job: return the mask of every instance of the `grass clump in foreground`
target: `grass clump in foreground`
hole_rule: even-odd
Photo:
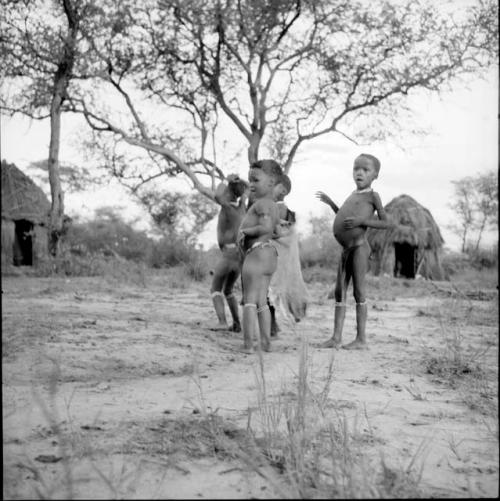
[[[333,352],[322,387],[315,392],[310,384],[307,340],[302,340],[296,386],[293,391],[280,391],[270,395],[266,383],[263,358],[260,358],[260,372],[257,376],[258,388],[257,427],[252,426],[252,416],[249,414],[249,429],[268,464],[281,476],[286,489],[286,497],[299,498],[367,498],[394,497],[420,497],[419,484],[422,472],[417,463],[423,464],[421,457],[424,450],[423,444],[416,452],[406,466],[388,466],[381,451],[367,450],[368,444],[377,442],[367,420],[370,438],[359,431],[360,421],[358,414],[350,418],[328,398],[333,379]]]
[[[484,327],[484,335],[477,337],[476,346],[466,345],[468,339],[464,332],[467,327],[473,327],[477,329],[478,324],[470,325],[470,319],[475,308],[471,305],[469,300],[456,296],[445,302],[444,308],[439,307],[436,315],[439,322],[440,343],[437,348],[424,347],[423,362],[426,373],[430,375],[438,382],[457,390],[463,402],[472,410],[477,410],[484,414],[497,414],[496,397],[497,392],[495,363],[488,363],[487,356],[493,346],[497,344],[496,339],[490,339],[488,327]],[[483,319],[482,323],[489,324]]]

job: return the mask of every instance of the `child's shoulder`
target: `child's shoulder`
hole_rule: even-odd
[[[257,212],[265,212],[267,213],[272,212],[270,213],[278,212],[278,206],[274,200],[266,198],[257,199],[253,206]]]

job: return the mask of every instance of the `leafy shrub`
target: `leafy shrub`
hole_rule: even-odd
[[[442,267],[449,276],[456,275],[461,275],[471,269],[478,270],[490,270],[498,268],[498,246],[496,245],[489,248],[479,248],[477,251],[472,249],[465,253],[450,251],[445,252],[442,258]]]
[[[179,237],[175,237],[163,237],[159,240],[155,242],[152,242],[149,264],[154,268],[160,268],[174,266],[191,263],[199,259],[199,250],[194,246],[186,242],[186,240]]]
[[[146,264],[124,259],[118,256],[107,256],[100,253],[94,253],[83,255],[76,255],[67,250],[60,253],[57,257],[49,256],[39,262],[33,271],[34,276],[42,277],[57,276],[103,276],[121,281],[137,283],[145,285]]]
[[[469,261],[472,266],[477,269],[492,269],[498,267],[498,243],[493,246],[488,248],[481,247],[476,250],[470,250],[466,253],[469,257]]]
[[[75,253],[92,255],[101,254],[111,256],[120,256],[126,259],[137,261],[148,262],[151,254],[152,240],[142,231],[134,229],[132,225],[124,221],[121,216],[115,213],[112,208],[106,207],[98,210],[94,219],[88,222],[74,223],[70,226],[65,237],[65,246]]]
[[[470,267],[469,259],[467,255],[463,253],[452,251],[446,251],[443,255],[441,261],[442,266],[444,271],[446,275],[451,276],[462,272]]]
[[[341,254],[341,247],[334,238],[332,231],[332,218],[327,214],[323,214],[322,216],[309,218],[312,227],[311,234],[300,241],[300,258],[302,267],[306,268],[318,266],[334,270],[336,270]]]

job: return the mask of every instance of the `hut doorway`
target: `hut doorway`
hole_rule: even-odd
[[[24,219],[15,221],[15,234],[13,254],[13,261],[15,266],[19,266],[23,265],[28,266],[32,266],[33,262],[33,244],[32,240],[33,228],[33,223]]]
[[[416,248],[408,243],[402,243],[394,242],[395,257],[394,276],[396,277],[415,278]]]

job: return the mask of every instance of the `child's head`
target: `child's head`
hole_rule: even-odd
[[[251,195],[255,198],[261,198],[261,197],[273,195],[273,190],[275,186],[279,181],[283,174],[281,167],[276,161],[269,159],[261,160],[254,162],[250,165],[249,175],[250,189]]]
[[[291,192],[291,181],[289,177],[285,174],[283,174],[277,183],[274,189],[274,195],[275,199],[280,201]]]
[[[372,182],[377,178],[380,170],[380,161],[373,155],[362,153],[354,160],[353,177],[358,189],[364,189],[370,187]]]
[[[238,198],[242,196],[248,187],[248,183],[235,174],[231,174],[227,176],[228,186],[229,189],[235,198]]]

